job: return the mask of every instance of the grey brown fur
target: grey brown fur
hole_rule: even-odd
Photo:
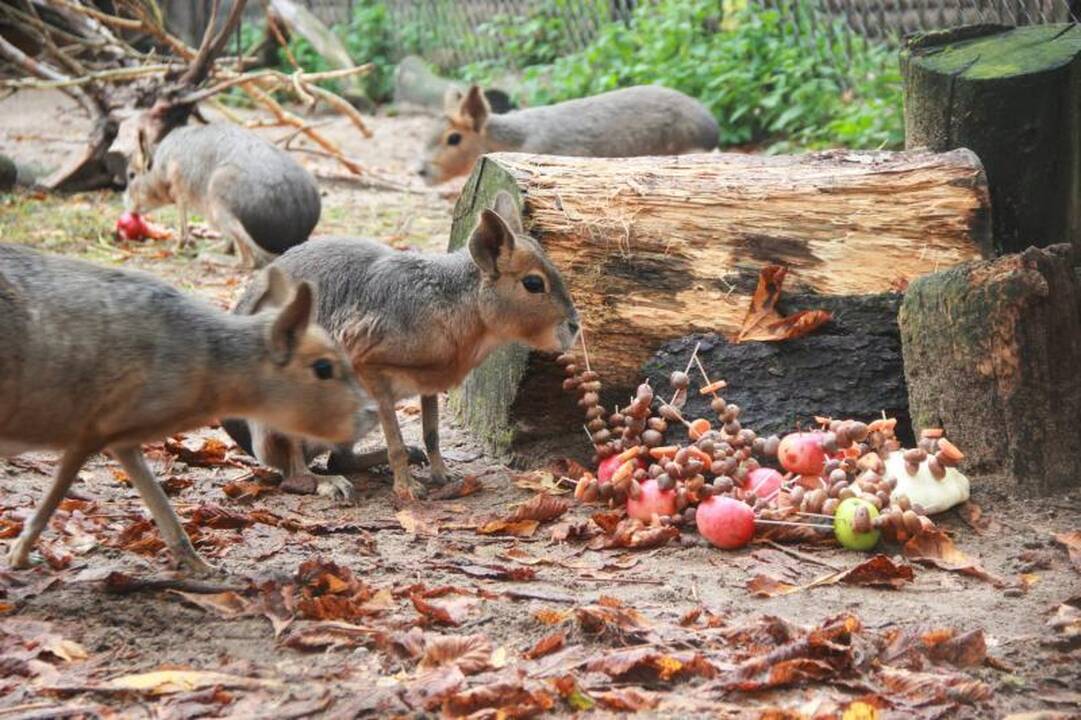
[[[424,438],[434,481],[443,482],[448,474],[438,447],[438,394],[455,386],[495,348],[516,340],[542,350],[563,351],[572,344],[578,332],[577,315],[560,274],[534,240],[524,233],[514,202],[504,193],[497,198],[495,210],[484,210],[467,249],[441,256],[396,251],[374,241],[348,238],[320,238],[287,252],[273,264],[292,277],[312,283],[319,295],[318,320],[343,346],[361,382],[377,402],[388,451],[357,457],[340,447],[332,456],[332,466],[344,471],[357,471],[388,460],[394,472],[395,492],[407,499],[418,489],[408,471],[409,452],[403,442],[393,406],[403,398],[420,395]],[[281,434],[252,424],[250,441],[257,458],[286,472],[287,478],[309,476],[306,463],[311,454],[297,442],[286,443]],[[249,289],[234,311],[248,313],[255,305],[255,294]],[[229,423],[226,427],[239,442],[249,433],[243,424]],[[539,281],[542,292],[529,292],[527,283],[537,289]]]
[[[418,170],[425,181],[434,184],[470,172],[476,160],[486,152],[515,151],[542,154],[595,157],[625,157],[651,155],[671,155],[711,150],[717,146],[719,130],[716,120],[700,102],[675,90],[651,85],[632,87],[546,106],[493,115],[480,89],[474,85],[464,96],[448,91],[445,122],[429,141]]]
[[[0,245],[0,455],[12,455],[37,448],[64,451],[53,485],[11,549],[9,559],[16,568],[26,565],[32,546],[88,456],[108,448],[120,462],[146,503],[175,559],[189,570],[205,571],[209,568],[196,554],[141,453],[139,445],[229,414],[256,418],[298,434],[331,442],[345,442],[362,436],[375,425],[374,407],[355,379],[342,350],[311,319],[314,303],[310,284],[292,285],[277,269],[264,274],[255,291],[269,309],[251,318],[230,315],[188,296],[147,274],[106,268],[14,246]],[[332,378],[320,379],[314,371],[316,361],[330,364]]]
[[[141,213],[175,202],[180,215],[182,242],[190,240],[186,213],[193,210],[204,216],[216,230],[235,243],[238,255],[247,267],[260,267],[287,250],[306,241],[319,220],[321,209],[319,190],[313,177],[287,153],[247,130],[231,124],[212,124],[204,126],[187,126],[174,130],[154,148],[147,147],[144,135],[140,135],[140,148],[129,169],[127,204],[129,209]]]

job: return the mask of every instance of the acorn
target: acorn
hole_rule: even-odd
[[[877,494],[865,492],[858,496],[874,505],[876,509],[880,510],[886,505]]]
[[[674,488],[676,484],[672,477],[666,473],[662,473],[661,475],[657,476],[656,481],[659,489],[664,490],[670,490]]]
[[[846,449],[854,445],[850,432],[847,425],[843,425],[834,432],[835,443],[837,447],[841,449]]]
[[[649,429],[642,432],[641,437],[643,444],[650,448],[654,447],[658,447],[662,445],[664,441],[663,435],[659,432],[653,429]]]
[[[622,426],[625,422],[626,418],[623,414],[617,411],[613,413],[609,416],[608,423],[612,428],[616,428]]]
[[[778,435],[774,434],[765,439],[763,447],[763,454],[768,457],[776,457],[780,443],[780,439]]]
[[[719,416],[724,414],[727,405],[725,399],[720,397],[714,397],[710,404],[712,410]]]
[[[821,512],[826,515],[834,515],[840,502],[840,500],[835,497],[831,497],[824,501],[822,507]]]
[[[579,405],[586,408],[597,406],[599,402],[599,396],[594,392],[586,392],[578,402]]]
[[[857,533],[869,533],[872,529],[871,518],[868,510],[865,505],[860,505],[854,512],[852,523],[852,529]]]
[[[597,372],[592,370],[585,370],[581,375],[581,379],[585,382],[590,382],[599,381],[599,376]]]
[[[842,501],[851,497],[856,497],[857,495],[856,491],[850,486],[846,486],[839,491],[837,495],[837,498]]]
[[[836,453],[838,450],[838,446],[836,434],[831,432],[828,432],[821,436],[821,447],[826,453],[831,455]]]
[[[671,373],[669,380],[671,386],[678,390],[685,390],[689,385],[689,377],[686,372],[679,371],[675,371]]]
[[[680,464],[673,461],[669,461],[664,465],[664,469],[667,474],[676,479],[683,477],[683,468]]]
[[[738,432],[737,436],[743,445],[753,447],[753,445],[757,439],[757,434],[752,430],[747,428],[743,428]]]
[[[654,392],[652,386],[648,383],[642,383],[637,387],[636,392],[636,396],[647,397],[653,398]]]
[[[734,489],[735,484],[732,478],[726,475],[720,475],[714,479],[713,486],[718,493],[729,493]]]
[[[828,490],[828,494],[830,498],[839,498],[842,490],[848,487],[848,483],[845,481],[838,481],[840,482],[833,483]]]
[[[889,493],[880,490],[875,493],[875,495],[880,502],[877,505],[879,509],[881,509],[888,506],[890,502],[890,498]]]
[[[919,470],[919,466],[911,462],[905,461],[905,469],[907,473],[911,476],[915,476]]]
[[[835,485],[838,483],[843,483],[847,484],[848,480],[848,476],[846,472],[838,467],[829,471],[828,478],[830,485]]]
[[[651,417],[646,421],[649,428],[663,434],[668,428],[668,422],[662,418],[656,417]]]
[[[602,386],[599,381],[582,381],[578,387],[579,391],[588,392],[599,392]]]
[[[627,492],[629,497],[633,500],[639,500],[641,496],[641,488],[639,483],[632,478]]]
[[[615,454],[616,450],[611,443],[597,446],[596,452],[600,459],[605,459]]]
[[[704,465],[698,458],[692,458],[685,464],[685,472],[689,475],[696,475],[700,473],[704,470]]]
[[[682,513],[685,525],[692,528],[696,527],[696,508],[692,506],[693,507],[687,507]]]
[[[668,404],[662,404],[659,411],[661,416],[668,421],[677,422],[682,422],[682,416],[678,409]]]
[[[893,503],[899,510],[903,511],[911,509],[911,504],[908,496],[903,494],[899,494],[893,501]]]
[[[726,406],[725,415],[730,415],[734,418],[738,418],[741,412],[741,408],[737,405],[731,403]]]
[[[789,499],[793,505],[799,507],[805,498],[806,492],[805,488],[799,485],[797,485],[788,492]]]
[[[575,364],[571,364],[564,367],[565,374],[568,376],[573,377],[577,375],[578,368]]]
[[[595,432],[607,428],[607,424],[604,419],[599,417],[588,420],[587,427],[591,432]]]
[[[606,409],[602,406],[598,405],[597,406],[591,407],[587,409],[585,415],[587,420],[591,420],[600,417],[604,417],[607,413]]]
[[[938,480],[942,480],[946,475],[946,469],[935,455],[927,458],[927,467],[933,477]]]
[[[737,420],[733,419],[724,425],[724,432],[730,436],[737,436],[741,429],[741,425]]]
[[[556,358],[557,363],[562,366],[566,366],[572,364],[576,362],[576,356],[572,353],[563,353]]]
[[[902,517],[903,525],[906,531],[913,536],[919,534],[921,530],[921,525],[919,517],[915,512],[910,509],[902,512]]]
[[[699,449],[706,454],[712,456],[716,449],[716,443],[708,433],[699,439],[696,444]]]
[[[593,433],[591,437],[594,443],[601,444],[608,442],[611,438],[611,433],[607,428],[602,428]]]
[[[574,377],[569,377],[564,380],[562,386],[565,391],[574,391],[578,389],[580,382],[578,378]]]
[[[854,421],[847,424],[846,431],[852,440],[858,443],[864,441],[868,435],[869,428],[867,424],[858,421]]]

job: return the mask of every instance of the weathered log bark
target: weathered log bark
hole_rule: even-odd
[[[966,454],[967,469],[1000,473],[1007,479],[1004,490],[1027,495],[1081,487],[1081,436],[1077,429],[1081,415],[1081,253],[1067,243],[1040,250],[1034,248],[992,261],[970,263],[914,281],[906,292],[899,316],[912,419],[918,427],[939,426]]]
[[[729,386],[718,394],[741,407],[740,424],[764,435],[815,426],[814,415],[871,420],[880,417],[882,412],[898,419],[903,440],[910,440],[907,390],[904,379],[900,336],[896,318],[901,299],[899,292],[856,297],[794,296],[782,302],[784,313],[807,309],[827,309],[835,318],[810,336],[779,342],[748,342],[736,344],[716,334],[691,335],[664,343],[644,365],[643,374],[665,399],[673,397],[668,378],[674,370],[685,370],[696,345],[701,342],[697,355],[711,380],[725,379]],[[700,395],[696,389],[704,384],[699,369],[691,367],[692,388],[683,411],[686,418],[708,418],[716,427],[717,419],[709,404],[713,397]],[[668,437],[682,441],[687,437],[682,427],[670,428]]]
[[[907,147],[945,151],[964,146],[977,154],[985,166],[991,191],[995,254],[1021,251],[1032,245],[1039,247],[1067,241],[1081,247],[1081,26],[1073,24],[1016,27],[973,26],[919,36],[909,41],[902,54]]]
[[[989,244],[988,197],[982,170],[974,154],[961,150],[945,154],[827,152],[791,158],[717,154],[656,158],[605,159],[497,154],[486,156],[476,167],[456,206],[450,246],[457,249],[469,235],[478,213],[501,190],[509,191],[523,209],[526,224],[564,274],[582,316],[590,351],[608,389],[619,397],[639,381],[642,364],[664,341],[694,333],[717,332],[728,336],[738,330],[763,265],[777,263],[789,268],[787,292],[846,297],[890,292],[921,274],[979,257],[979,247]],[[453,400],[469,425],[496,451],[521,450],[534,440],[562,435],[581,425],[581,416],[571,399],[562,393],[556,368],[515,348],[499,353],[473,373]]]

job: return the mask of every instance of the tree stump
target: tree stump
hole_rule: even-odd
[[[965,467],[974,471],[1001,473],[1008,479],[1005,490],[1036,495],[1081,486],[1081,435],[1077,429],[1081,414],[1081,275],[1081,253],[1068,244],[1060,244],[1041,250],[1035,248],[991,261],[969,263],[915,280],[908,288],[899,315],[905,368],[913,421],[917,427],[942,427],[967,456]]]
[[[607,390],[601,397],[609,408],[626,401],[627,393],[640,381],[643,363],[666,341],[694,333],[734,334],[739,328],[763,266],[776,263],[789,268],[785,294],[854,299],[898,289],[919,275],[979,257],[978,247],[988,244],[988,195],[981,167],[972,152],[960,150],[948,153],[830,152],[788,157],[717,154],[613,159],[540,156],[506,153],[487,155],[477,164],[455,207],[450,249],[460,248],[475,225],[477,214],[503,189],[521,206],[527,229],[545,248],[565,278],[579,310],[590,352]],[[569,432],[581,431],[582,417],[572,398],[562,392],[560,370],[550,361],[513,346],[496,353],[453,394],[450,402],[491,451],[526,455],[565,443]]]
[[[1019,26],[973,26],[916,36],[902,53],[907,147],[946,151],[963,146],[975,152],[985,166],[991,192],[994,252],[1001,254],[1068,241],[1081,247],[1081,26],[1074,24]]]
[[[717,394],[741,407],[740,423],[762,435],[780,434],[815,426],[815,415],[868,421],[881,417],[882,412],[897,419],[902,440],[911,440],[908,430],[910,423],[897,314],[902,298],[899,292],[858,297],[794,296],[783,301],[784,314],[805,309],[827,309],[835,318],[811,335],[780,342],[747,342],[736,344],[716,334],[691,335],[664,343],[644,365],[644,374],[661,397],[672,398],[669,377],[674,370],[685,370],[694,350],[700,342],[698,357],[711,380],[725,379],[729,386]],[[711,396],[703,396],[696,390],[706,383],[694,365],[689,372],[693,383],[683,412],[686,418],[707,418],[716,427],[716,416],[710,407]],[[687,437],[683,428],[671,424],[669,438],[680,441]]]

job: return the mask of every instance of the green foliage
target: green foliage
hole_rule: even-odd
[[[850,49],[843,44],[844,30],[817,33],[817,44],[809,47],[797,43],[778,12],[756,8],[737,9],[730,18],[722,18],[721,4],[713,0],[663,0],[639,5],[630,24],[606,23],[585,49],[526,69],[523,100],[535,106],[633,85],[659,83],[702,100],[720,121],[722,145],[771,142],[774,150],[835,145],[863,148],[899,146],[903,140],[900,79],[895,53],[852,36]]]

